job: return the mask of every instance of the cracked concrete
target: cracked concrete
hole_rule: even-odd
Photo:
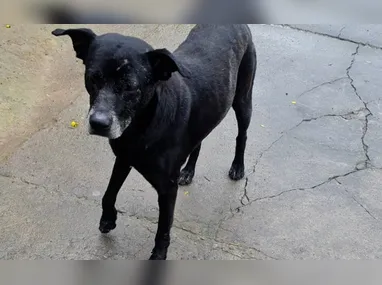
[[[381,25],[376,24],[348,25],[344,25],[346,26],[336,24],[334,25],[320,25],[294,24],[292,25],[284,25],[291,28],[306,32],[312,33],[323,36],[335,38],[344,41],[346,41],[365,46],[378,49],[382,49],[382,29]]]
[[[368,167],[371,162],[370,159],[368,152],[369,147],[365,142],[365,137],[367,133],[368,129],[369,118],[372,114],[369,108],[368,107],[367,102],[365,102],[359,93],[355,85],[354,84],[354,79],[350,76],[350,72],[354,64],[357,54],[358,56],[360,46],[359,45],[356,47],[356,51],[353,54],[353,58],[350,65],[349,66],[346,71],[347,71],[347,76],[350,80],[350,83],[353,89],[355,94],[364,105],[367,112],[365,115],[364,120],[363,133],[361,139],[366,159],[365,160],[365,167]]]
[[[233,157],[237,129],[233,111],[210,135],[203,144],[193,184],[179,189],[173,233],[173,240],[169,252],[169,259],[351,259],[382,258],[382,244],[380,240],[382,211],[381,183],[382,167],[382,97],[380,93],[382,83],[382,45],[377,38],[382,26],[313,25],[277,26],[259,25],[251,27],[258,53],[259,64],[253,95],[253,118],[248,133],[246,160],[246,178],[238,182],[229,181],[227,173]],[[0,223],[3,229],[0,233],[0,259],[146,259],[152,247],[157,224],[158,210],[156,193],[148,183],[133,169],[117,199],[118,217],[116,230],[106,236],[99,235],[97,227],[101,211],[100,202],[112,169],[113,157],[106,140],[87,135],[86,116],[88,98],[85,94],[57,116],[55,124],[34,134],[6,161],[0,165]],[[155,45],[172,49],[185,37],[191,26],[171,27],[144,27],[142,35]],[[80,123],[78,128],[72,129],[68,126],[73,118]],[[113,26],[94,26],[95,30],[113,30]],[[116,25],[114,29],[124,33],[124,26]],[[74,55],[65,62],[75,62]]]

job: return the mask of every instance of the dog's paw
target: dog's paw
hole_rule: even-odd
[[[183,169],[180,174],[180,176],[178,182],[179,185],[183,185],[182,186],[191,184],[192,180],[194,176],[194,172],[192,169],[192,171],[184,169]]]
[[[114,208],[114,210],[112,214],[107,214],[103,213],[100,221],[99,228],[100,232],[103,233],[108,233],[112,230],[116,228],[117,212]]]
[[[245,173],[244,169],[244,165],[242,164],[237,164],[233,163],[229,172],[229,175],[230,179],[235,181],[239,180],[243,178]]]
[[[154,251],[151,255],[149,259],[150,260],[166,260],[167,258],[167,254],[166,250],[162,250],[160,251]]]
[[[111,221],[109,221],[101,220],[100,223],[99,228],[100,232],[104,234],[108,233],[112,230],[116,228],[116,223]]]

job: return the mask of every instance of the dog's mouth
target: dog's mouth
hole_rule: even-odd
[[[104,137],[108,138],[110,137],[110,133],[109,130],[97,130],[93,129],[90,125],[89,127],[89,131],[88,129],[90,135],[92,135]]]

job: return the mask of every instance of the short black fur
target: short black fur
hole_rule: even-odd
[[[235,155],[228,175],[233,181],[244,178],[244,155],[247,137],[247,129],[250,123],[252,112],[252,90],[256,67],[256,53],[251,33],[247,25],[196,25],[185,40],[173,53],[165,49],[154,49],[148,44],[140,39],[112,33],[98,36],[88,29],[58,29],[52,32],[56,36],[67,35],[71,37],[76,55],[85,63],[85,86],[90,95],[89,130],[91,134],[107,137],[116,158],[110,181],[102,200],[103,211],[99,228],[105,234],[116,227],[117,212],[115,206],[117,194],[133,166],[158,192],[159,220],[155,243],[150,259],[166,259],[178,188],[178,184],[186,185],[191,183],[202,142],[208,135],[223,119],[231,107],[234,109],[238,124]],[[181,171],[181,167],[188,159],[186,166]]]

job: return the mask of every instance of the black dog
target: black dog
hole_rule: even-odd
[[[252,89],[256,68],[256,52],[248,25],[215,26],[211,25],[198,25],[192,29],[186,40],[172,53],[165,49],[154,49],[148,44],[140,39],[112,33],[99,36],[89,29],[57,29],[51,33],[56,36],[67,35],[71,37],[77,57],[83,60],[85,67],[85,85],[90,96],[89,129],[90,133],[108,138],[116,159],[111,178],[102,200],[103,211],[99,228],[102,233],[107,233],[116,227],[117,212],[115,206],[117,194],[133,166],[158,192],[159,212],[159,219],[154,248],[150,259],[166,259],[178,187],[178,183],[182,185],[191,183],[202,140],[223,120],[232,105],[235,112],[238,124],[238,132],[235,156],[228,176],[233,180],[238,180],[244,177],[244,154],[247,137],[247,129],[250,123],[252,111]],[[180,171],[188,156],[187,165]]]

